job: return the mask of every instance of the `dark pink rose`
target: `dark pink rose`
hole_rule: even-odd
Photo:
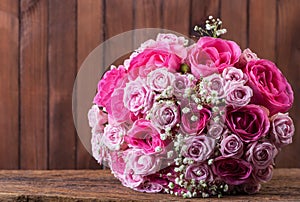
[[[95,97],[93,102],[98,105],[102,107],[106,107],[107,104],[110,100],[111,96],[116,88],[120,85],[126,74],[126,71],[124,67],[122,66],[117,67],[119,68],[114,68],[106,72],[101,80],[99,81],[98,86],[98,91]]]
[[[142,119],[138,119],[140,120],[135,121],[131,129],[130,129],[125,137],[126,142],[131,146],[136,148],[143,149],[146,154],[161,153],[163,150],[164,152],[165,144],[160,138],[160,135],[158,131],[152,125],[150,121]]]
[[[189,135],[196,135],[201,133],[204,129],[211,118],[211,112],[209,109],[205,108],[201,109],[202,110],[197,109],[197,104],[192,102],[187,104],[182,104],[181,122],[180,126],[183,131],[184,132]]]
[[[290,85],[286,79],[274,63],[268,60],[260,59],[262,60],[255,60],[248,62],[244,70],[245,73],[248,77],[248,85],[252,88],[253,92],[253,96],[251,102],[255,104],[262,105],[269,109],[270,115],[274,115],[275,113],[282,112],[282,113],[288,111],[291,107],[293,103],[294,98],[292,89]]]
[[[235,42],[211,37],[201,37],[199,41],[193,46],[189,49],[189,53],[187,58],[187,62],[190,66],[192,72],[196,78],[204,77],[218,72],[221,73],[225,68],[229,66],[233,66],[239,59],[241,52],[240,48]]]
[[[191,136],[187,137],[184,141],[184,145],[182,148],[181,153],[183,157],[189,158],[197,162],[202,162],[208,159],[212,154],[213,153],[216,142],[215,140],[205,135],[200,135],[198,136]]]
[[[149,73],[153,70],[162,67],[166,67],[171,72],[175,72],[179,70],[181,61],[181,58],[179,57],[175,54],[171,53],[168,51],[157,49],[145,49],[144,51],[140,53],[131,60],[128,71],[130,80],[134,80],[139,76],[143,78],[146,78],[148,74]]]
[[[274,159],[277,154],[278,154],[278,151],[275,146],[271,143],[265,140],[264,142],[254,142],[251,144],[249,146],[245,155],[247,161],[252,163],[255,169],[263,169],[274,163]]]
[[[294,134],[295,130],[294,124],[292,119],[289,117],[288,113],[282,114],[284,113],[280,113],[273,115],[271,118],[271,134],[270,132],[271,139],[278,148],[282,148],[281,147],[292,143],[292,138]]]
[[[241,159],[231,158],[219,157],[215,159],[213,166],[213,172],[228,184],[231,185],[239,185],[244,183],[248,180],[251,175],[253,169],[250,163],[247,162]]]
[[[230,129],[232,131],[240,137],[242,141],[247,142],[251,142],[256,141],[268,133],[270,125],[268,117],[268,114],[266,109],[256,105],[251,104],[240,108],[236,108],[236,109],[230,106],[226,108],[226,123]]]
[[[206,182],[211,182],[214,180],[213,176],[214,178],[211,168],[206,164],[208,163],[195,163],[190,165],[189,165],[186,170],[185,174],[185,178],[188,179],[194,179],[199,181],[202,180]]]
[[[233,134],[226,137],[222,140],[220,145],[221,147],[220,149],[222,156],[227,157],[231,157],[240,158],[243,154],[243,147],[244,149],[243,143],[237,135]]]

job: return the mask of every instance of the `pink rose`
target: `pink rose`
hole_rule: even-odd
[[[154,155],[151,155],[145,154],[143,150],[141,149],[132,149],[128,152],[126,166],[126,170],[132,170],[136,176],[137,175],[145,176],[158,172],[161,168],[161,159],[158,157]]]
[[[204,78],[202,82],[205,90],[207,90],[209,95],[212,95],[214,92],[218,98],[222,98],[224,95],[224,88],[223,83],[224,83],[222,78],[221,78],[219,74],[213,74],[209,76]]]
[[[165,143],[160,139],[160,135],[158,131],[153,127],[150,121],[142,119],[138,119],[140,120],[135,121],[131,129],[130,129],[125,137],[126,142],[132,147],[143,149],[146,154],[160,153],[164,151],[165,145]]]
[[[240,48],[235,42],[218,38],[208,37],[201,37],[197,43],[195,47],[201,50],[197,51],[193,49],[190,54],[191,56],[189,59],[191,66],[192,73],[197,72],[195,76],[199,79],[199,76],[206,76],[217,72],[222,73],[225,67],[232,66],[238,62],[241,52]],[[209,67],[206,65],[209,64]]]
[[[133,189],[140,192],[153,193],[157,193],[162,191],[165,185],[166,186],[168,184],[167,180],[160,177],[156,177],[155,173],[154,175],[152,175],[144,177],[144,182],[137,187]]]
[[[213,153],[216,142],[214,139],[210,138],[205,135],[200,135],[198,136],[191,136],[187,137],[184,141],[184,144],[181,151],[182,156],[189,158],[197,162],[202,162],[208,159],[212,154]]]
[[[151,123],[157,128],[161,130],[163,129],[164,130],[173,128],[179,121],[180,120],[180,116],[178,107],[174,102],[170,101],[163,101],[159,102],[156,102],[153,106],[151,110]]]
[[[126,122],[131,123],[131,115],[128,109],[126,108],[125,108],[123,100],[124,94],[124,88],[119,88],[115,90],[111,96],[111,98],[107,104],[106,109],[108,113],[108,115],[109,123],[115,125]]]
[[[250,101],[252,96],[253,96],[253,92],[251,88],[249,86],[239,85],[234,85],[230,87],[232,88],[226,90],[225,93],[226,94],[225,103],[228,105],[230,105],[235,108],[246,106]]]
[[[226,108],[226,123],[229,128],[232,132],[236,134],[240,137],[242,141],[247,142],[251,142],[256,141],[268,133],[270,125],[267,111],[263,108],[259,106],[251,104],[240,108],[236,108],[236,109],[230,106]]]
[[[180,126],[183,131],[184,132],[189,135],[196,135],[201,133],[204,129],[211,118],[211,112],[208,108],[204,108],[200,110],[197,109],[197,104],[193,102],[190,103],[182,104],[181,107],[182,107],[181,120]]]
[[[153,100],[154,96],[154,94],[150,89],[145,83],[146,82],[139,77],[137,79],[126,84],[126,86],[124,90],[124,95],[123,99],[124,105],[127,109],[137,115],[140,113],[144,113],[149,109],[152,107]]]
[[[120,150],[123,145],[124,147],[124,137],[126,134],[126,130],[122,125],[116,126],[108,125],[104,128],[104,132],[102,140],[105,145],[111,150]]]
[[[256,179],[254,180],[258,182],[262,182],[264,183],[270,181],[273,175],[273,167],[274,166],[270,165],[268,167],[261,169],[254,169],[253,174],[253,178]]]
[[[239,185],[244,183],[248,180],[251,175],[252,171],[252,168],[251,164],[241,159],[231,158],[219,157],[217,158],[216,158],[213,164],[213,170],[214,174],[218,176],[228,184],[231,185]]]
[[[248,162],[251,162],[256,169],[263,169],[267,167],[273,163],[274,161],[275,156],[277,155],[278,151],[275,146],[271,143],[267,141],[263,141],[265,142],[254,142],[251,144],[249,146],[245,155]]]
[[[208,125],[208,129],[207,133],[208,137],[215,138],[213,139],[218,139],[222,136],[224,129],[224,125],[222,124],[216,123],[212,123]]]
[[[157,69],[152,71],[148,74],[146,83],[151,89],[158,92],[162,92],[163,90],[167,89],[167,87],[171,86],[175,79],[175,78],[174,74],[170,73],[166,68],[159,68]]]
[[[144,78],[153,70],[161,67],[165,67],[171,72],[175,72],[179,70],[181,61],[181,58],[177,56],[177,55],[164,50],[154,49],[148,48],[150,49],[146,49],[131,60],[130,65],[128,71],[130,80],[134,80],[139,76],[143,78]]]
[[[186,74],[182,74],[176,73],[175,75],[175,79],[173,83],[172,84],[174,97],[175,95],[177,99],[181,99],[182,98],[184,94],[186,89],[189,88],[193,87],[195,86],[193,82],[190,80]]]
[[[108,121],[108,117],[106,113],[105,114],[102,110],[101,111],[97,105],[93,105],[89,111],[88,114],[89,125],[95,133],[96,131],[103,132],[104,130],[104,123],[105,125]]]
[[[117,67],[119,68],[114,68],[106,72],[101,80],[99,81],[98,86],[98,91],[95,97],[93,102],[98,105],[105,108],[110,99],[112,94],[116,88],[117,87],[120,85],[126,74],[126,71],[124,67],[122,66]]]
[[[185,179],[193,179],[198,181],[202,180],[206,182],[211,182],[215,179],[214,178],[211,168],[206,164],[208,163],[195,163],[190,165],[189,165],[186,170],[185,175]]]
[[[259,59],[256,54],[252,52],[249,48],[248,48],[244,50],[241,55],[239,61],[236,66],[241,67],[241,68],[245,67],[248,62],[255,60],[259,60]]]
[[[243,71],[234,67],[228,67],[224,69],[222,73],[222,76],[225,82],[225,86],[236,84],[244,84],[246,83],[248,79],[246,75],[243,72]]]
[[[255,104],[262,105],[269,109],[270,115],[274,115],[275,113],[282,112],[282,113],[287,111],[291,108],[294,98],[292,88],[283,75],[273,62],[266,60],[263,59],[259,60],[250,61],[247,65],[244,70],[245,73],[248,77],[248,85],[252,88],[253,92],[253,96],[251,102]]]
[[[288,113],[282,114],[284,113],[280,113],[273,115],[271,118],[271,134],[270,132],[271,139],[277,147],[281,148],[281,147],[292,143],[292,138],[294,134],[295,130],[294,123],[293,125],[293,120],[289,117]]]
[[[221,145],[220,151],[222,155],[222,156],[226,157],[230,157],[241,158],[243,154],[243,150],[244,148],[243,143],[237,135],[233,134],[224,138],[221,142],[220,147]]]

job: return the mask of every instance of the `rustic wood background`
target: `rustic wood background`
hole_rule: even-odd
[[[300,126],[299,90],[300,86],[300,42],[299,38],[300,28],[300,0],[63,0],[0,0],[0,136],[0,169],[69,169],[100,168],[85,150],[76,134],[72,117],[71,104],[73,83],[78,69],[90,51],[106,39],[118,34],[135,28],[154,27],[167,28],[184,34],[189,35],[194,25],[201,22],[209,15],[213,15],[222,19],[228,31],[224,38],[232,39],[239,43],[242,48],[249,47],[261,57],[270,59],[276,62],[293,86],[295,93],[295,103],[291,113],[298,130]],[[278,167],[300,167],[300,130],[296,131],[293,145],[287,147],[277,160]]]

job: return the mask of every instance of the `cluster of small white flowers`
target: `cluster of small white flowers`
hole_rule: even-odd
[[[227,31],[225,28],[221,28],[222,24],[222,22],[219,18],[215,19],[214,20],[213,16],[209,16],[208,20],[206,20],[206,23],[204,28],[201,27],[196,25],[194,28],[194,31],[198,32],[203,36],[209,36],[218,37],[228,32]]]

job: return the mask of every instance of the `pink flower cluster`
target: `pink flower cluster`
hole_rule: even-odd
[[[185,197],[205,197],[243,191],[249,193],[254,193],[260,188],[260,184],[271,180],[274,164],[274,159],[283,146],[290,144],[295,130],[293,123],[287,112],[293,104],[293,91],[286,79],[273,62],[259,58],[248,49],[242,51],[235,42],[211,37],[203,37],[195,44],[188,46],[185,39],[171,34],[159,34],[156,40],[148,40],[121,66],[108,70],[99,82],[94,104],[88,113],[89,123],[92,130],[92,154],[99,163],[106,162],[116,177],[121,181],[123,185],[142,192],[163,192]]]

